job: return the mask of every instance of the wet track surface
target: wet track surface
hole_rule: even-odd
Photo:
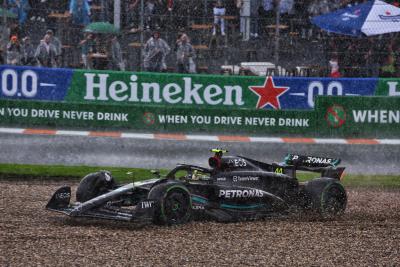
[[[333,221],[320,221],[307,218],[272,219],[259,221],[223,224],[212,222],[192,222],[188,224],[174,227],[147,226],[140,227],[125,223],[95,220],[75,220],[56,213],[45,211],[44,206],[56,188],[64,184],[77,185],[71,182],[11,181],[0,180],[1,195],[0,204],[0,266],[236,266],[400,266],[400,190],[352,188],[348,191],[349,200],[348,208],[342,217]]]
[[[148,168],[173,168],[177,162],[207,166],[207,160],[210,155],[209,149],[215,147],[222,147],[228,149],[231,155],[241,155],[267,162],[280,162],[287,153],[294,153],[342,158],[342,165],[347,167],[347,173],[380,174],[400,174],[400,145],[372,145],[306,144],[258,143],[187,141],[161,140],[123,139],[104,137],[58,136],[0,134],[0,145],[1,149],[0,158],[1,163],[51,164],[74,165],[109,166],[139,167]]]

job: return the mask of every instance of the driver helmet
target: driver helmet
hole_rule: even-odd
[[[209,158],[209,163],[210,167],[218,169],[221,167],[221,161],[223,154],[228,152],[229,151],[225,150],[219,148],[210,149],[212,150],[210,151],[215,153],[214,156]]]
[[[194,170],[192,174],[192,178],[191,176],[192,180],[198,180],[199,176],[198,175],[198,171],[196,170]]]
[[[211,149],[211,152],[213,152],[216,154],[213,156],[220,158],[222,158],[223,154],[229,152],[226,150],[218,148],[213,148],[215,149]]]

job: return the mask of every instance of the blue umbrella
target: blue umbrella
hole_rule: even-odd
[[[333,12],[311,18],[311,22],[321,28],[329,32],[353,36],[360,36],[364,34],[368,36],[373,35],[400,31],[400,8],[386,3],[380,0],[368,1],[364,3],[350,7],[338,10]]]

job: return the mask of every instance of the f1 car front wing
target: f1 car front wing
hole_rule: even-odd
[[[153,218],[155,206],[155,200],[147,199],[139,202],[133,210],[122,210],[110,204],[114,200],[120,196],[127,193],[133,189],[134,185],[130,183],[107,193],[94,198],[82,203],[78,203],[70,204],[71,194],[71,188],[67,186],[59,188],[54,194],[46,206],[46,209],[49,210],[62,213],[72,217],[88,217],[106,219],[126,221],[151,221]]]

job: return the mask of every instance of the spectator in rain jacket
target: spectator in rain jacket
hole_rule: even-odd
[[[191,72],[190,69],[190,64],[194,64],[193,59],[195,55],[195,52],[186,34],[182,34],[182,35],[178,41],[177,44],[176,57],[177,55],[177,72],[182,73],[187,73]]]
[[[22,50],[21,46],[16,35],[13,35],[10,40],[10,41],[7,45],[7,64],[14,65],[19,65],[20,63],[21,54]]]
[[[28,0],[8,0],[8,6],[10,9],[10,11],[18,16],[18,20],[20,25],[23,25],[27,19],[27,15],[29,10],[30,10],[30,6]]]
[[[118,41],[117,36],[113,36],[111,37],[110,52],[110,69],[124,71],[125,69],[125,64],[123,60],[121,47],[119,42]]]
[[[22,64],[25,65],[34,66],[36,65],[35,50],[32,44],[31,45],[30,37],[26,36],[28,37],[23,38],[22,49]]]
[[[74,24],[81,25],[86,25],[90,23],[90,15],[91,15],[90,11],[90,7],[88,1],[89,0],[71,0],[70,2],[70,6],[69,11],[72,15],[72,20]]]
[[[50,41],[51,37],[47,34],[46,34],[43,39],[38,46],[35,53],[35,56],[37,59],[40,67],[56,67],[56,49],[52,43]]]
[[[146,71],[152,71],[159,72],[166,69],[165,58],[169,53],[171,49],[168,45],[160,36],[160,32],[154,32],[152,37],[146,42],[144,49],[144,67]]]
[[[50,29],[46,31],[46,34],[50,36],[50,43],[53,44],[56,51],[56,60],[57,66],[60,66],[61,64],[62,45],[60,39],[55,36],[53,30]]]

